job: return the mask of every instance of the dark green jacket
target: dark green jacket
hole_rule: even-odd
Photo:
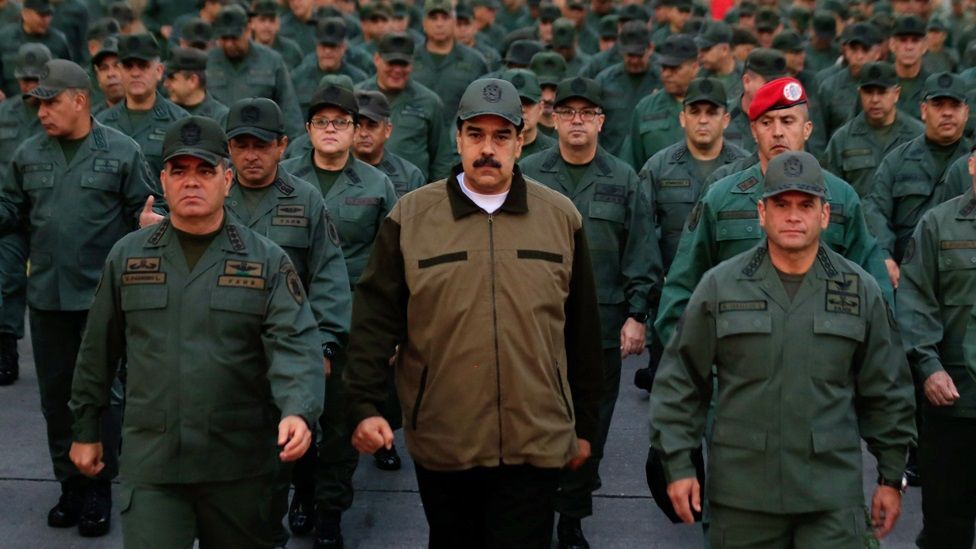
[[[682,109],[682,104],[662,88],[652,94],[641,99],[633,111],[629,121],[630,130],[620,156],[629,163],[635,170],[640,169],[649,158],[659,151],[685,139],[684,131],[679,122],[678,116]]]
[[[190,107],[183,107],[190,115],[203,116],[211,119],[217,122],[221,127],[225,127],[227,117],[229,113],[229,108],[215,99],[208,93],[204,100],[196,106]]]
[[[445,128],[453,130],[461,97],[469,84],[488,72],[487,62],[482,55],[475,50],[455,41],[452,51],[438,61],[434,59],[424,46],[417,46],[413,56],[411,79],[427,87],[439,97],[443,104],[442,115]]]
[[[543,133],[540,126],[537,130],[535,140],[531,143],[523,146],[522,152],[520,158],[526,158],[534,154],[548,149],[556,145],[558,140]]]
[[[271,45],[270,48],[280,55],[288,67],[297,67],[302,61],[305,56],[305,54],[294,40],[283,36],[279,33]]]
[[[228,481],[273,473],[278,468],[277,424],[283,416],[297,415],[313,426],[323,409],[324,384],[321,351],[314,319],[301,284],[285,252],[274,243],[235,223],[228,221],[192,271],[188,271],[181,245],[167,221],[128,235],[112,248],[93,304],[74,375],[70,405],[74,415],[74,441],[99,442],[99,416],[107,407],[119,360],[127,363],[126,413],[122,431],[126,449],[121,461],[121,475],[130,483],[168,484]]]
[[[28,43],[40,43],[46,45],[51,52],[53,58],[72,59],[70,47],[63,33],[55,28],[50,28],[48,33],[43,35],[29,35],[23,30],[22,23],[20,21],[0,27],[0,64],[2,64],[2,73],[0,73],[0,80],[2,80],[2,89],[6,96],[11,97],[20,93],[18,84],[14,72],[17,53],[21,45]]]
[[[37,107],[31,105],[23,100],[23,96],[17,95],[0,102],[0,181],[4,181],[11,176],[10,169],[15,150],[28,138],[43,131],[37,115]]]
[[[150,114],[142,118],[138,126],[129,116],[129,111],[124,100],[97,115],[98,121],[131,137],[140,145],[148,163],[153,177],[158,179],[163,168],[162,145],[167,130],[173,122],[189,116],[188,112],[157,93],[155,103]]]
[[[623,61],[623,55],[620,53],[618,44],[615,43],[614,46],[607,50],[593,54],[580,69],[577,74],[580,76],[588,78],[595,78],[601,72],[607,68]]]
[[[86,7],[78,0],[55,0],[52,4],[54,11],[51,23],[51,28],[62,32],[71,53],[71,59],[84,66],[84,62],[88,61],[90,57],[87,46],[87,34],[89,23],[89,13]]]
[[[343,61],[338,71],[334,73],[323,71],[319,68],[317,55],[313,52],[305,57],[301,64],[294,68],[291,77],[301,113],[307,118],[307,110],[314,92],[319,88],[322,78],[329,74],[344,74],[350,77],[354,84],[364,80],[368,77],[365,72],[347,62]]]
[[[830,136],[839,128],[853,118],[859,108],[858,84],[857,79],[852,76],[850,70],[845,68],[825,79],[820,85],[818,92],[818,96],[821,100],[820,106],[821,110],[821,119],[825,125],[826,135]]]
[[[753,136],[747,111],[743,110],[740,95],[729,102],[728,110],[730,117],[730,121],[729,125],[723,133],[725,140],[737,146],[750,153],[755,153],[757,149],[757,145]]]
[[[635,76],[627,72],[623,63],[617,63],[600,72],[595,79],[601,87],[603,95],[603,108],[606,118],[600,134],[600,145],[612,154],[619,155],[628,134],[628,129],[634,117],[634,110],[640,101],[660,87],[661,83],[658,69],[651,64],[644,73]]]
[[[388,151],[384,151],[383,158],[374,167],[380,170],[389,177],[398,198],[409,192],[417,189],[427,183],[421,171],[414,165],[403,158]]]

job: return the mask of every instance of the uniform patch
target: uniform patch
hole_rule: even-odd
[[[306,209],[304,205],[292,205],[281,205],[277,206],[276,211],[276,215],[281,216],[285,216],[304,217],[306,214]]]
[[[50,171],[54,168],[52,163],[33,163],[24,165],[22,169],[23,173],[31,173],[45,171]]]
[[[626,203],[626,196],[627,192],[625,187],[619,185],[603,184],[597,184],[595,190],[593,201],[614,203],[622,205]]]
[[[679,188],[690,187],[691,183],[689,179],[665,179],[661,181],[661,188]]]
[[[340,244],[340,238],[336,227],[328,210],[325,210],[325,215],[327,226],[327,232],[330,240],[334,245],[339,246]]]
[[[345,199],[345,205],[355,205],[366,206],[381,205],[381,198],[377,197],[351,197]]]
[[[757,210],[734,210],[732,211],[725,211],[719,212],[717,216],[719,220],[732,220],[755,219],[759,218]]]
[[[827,292],[825,310],[828,312],[842,313],[860,317],[860,297],[837,293]]]
[[[940,242],[940,249],[943,250],[970,249],[976,249],[976,240],[944,240]]]
[[[262,277],[264,272],[264,265],[259,262],[254,262],[238,260],[227,260],[225,263],[224,274],[235,276],[258,277]]]
[[[701,200],[695,206],[689,215],[688,222],[688,230],[695,230],[699,224],[702,214],[703,206]]]
[[[914,257],[916,250],[916,241],[914,236],[909,239],[906,245],[903,256],[902,260],[902,264],[907,264],[911,262]]]
[[[164,128],[154,128],[152,132],[147,136],[148,139],[161,141],[165,139],[166,129]],[[191,126],[199,128],[199,127],[192,123],[183,128]],[[199,143],[199,136],[196,142]],[[188,145],[190,143],[183,142]]]
[[[784,173],[787,177],[798,177],[802,175],[804,168],[800,159],[796,157],[789,157],[783,165]]]
[[[305,292],[299,276],[291,262],[286,258],[284,258],[279,271],[285,278],[286,287],[293,298],[299,305],[303,304],[305,300]]]
[[[236,276],[224,275],[218,277],[218,286],[223,287],[231,287],[246,288],[262,290],[266,288],[266,281],[262,278],[247,276]]]
[[[719,313],[742,311],[766,311],[768,306],[766,300],[757,300],[755,301],[724,301],[719,303]]]
[[[93,166],[92,168],[94,172],[115,174],[119,173],[120,161],[116,159],[100,158],[95,158],[93,161]]]
[[[842,157],[847,158],[855,156],[860,156],[869,155],[873,153],[872,149],[868,148],[857,148],[855,149],[847,149],[842,152]]]
[[[137,257],[133,258],[127,258],[125,272],[156,272],[160,271],[161,261],[161,257]]]
[[[974,199],[969,201],[965,207],[959,211],[960,215],[967,217],[971,215],[976,208],[976,199]]]
[[[241,252],[245,251],[246,247],[240,234],[236,228],[232,225],[228,225],[226,228],[227,235],[234,250],[234,251]]]
[[[852,273],[842,273],[842,280],[827,280],[827,291],[834,293],[841,293],[855,296],[859,294],[859,275]]]
[[[741,182],[736,186],[739,190],[744,192],[749,190],[753,188],[758,183],[758,179],[754,177],[751,177]]]
[[[151,284],[166,284],[166,273],[155,272],[137,273],[128,272],[122,274],[122,285],[128,285]]]
[[[482,95],[484,100],[490,103],[496,103],[501,100],[502,96],[502,91],[501,87],[497,85],[492,83],[485,86],[482,91]]]
[[[308,227],[308,218],[302,217],[278,216],[272,217],[271,225],[274,226]]]
[[[760,246],[755,249],[753,256],[750,261],[742,271],[743,275],[750,277],[754,275],[762,263],[768,252],[767,248],[764,246]]]

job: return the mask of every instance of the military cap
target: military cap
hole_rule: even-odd
[[[763,194],[763,199],[789,192],[800,192],[822,198],[826,198],[826,189],[821,166],[814,156],[805,151],[791,152],[780,153],[769,161],[765,177],[765,190]]]
[[[125,2],[114,2],[109,5],[108,11],[109,17],[116,20],[120,26],[125,26],[135,21],[135,14],[131,6]]]
[[[892,64],[884,61],[865,63],[859,74],[859,87],[878,86],[885,88],[890,88],[899,85],[899,79]]]
[[[613,14],[609,14],[600,18],[597,26],[597,30],[599,38],[608,39],[616,38],[618,34],[618,27],[620,23],[619,15]]]
[[[698,58],[698,49],[692,37],[688,35],[680,34],[676,34],[667,37],[662,46],[660,52],[657,57],[660,65],[665,66],[677,66],[687,61],[694,60]]]
[[[948,26],[946,22],[943,18],[939,17],[932,17],[928,22],[926,29],[927,32],[948,32]]]
[[[749,0],[743,0],[739,5],[736,10],[737,14],[740,19],[743,17],[754,17],[758,11],[758,7],[756,3]]]
[[[411,63],[415,45],[413,40],[408,34],[400,32],[385,34],[380,40],[378,47],[378,52],[381,58],[387,62],[396,62]]]
[[[567,0],[566,5],[569,9],[580,10],[585,10],[587,5],[581,0]]]
[[[248,16],[244,9],[238,4],[232,4],[222,7],[219,11],[212,26],[214,33],[217,37],[238,37],[242,35],[248,24]]]
[[[98,50],[92,58],[91,62],[93,67],[99,65],[104,58],[108,56],[114,56],[118,57],[119,53],[119,37],[115,36],[110,36],[102,39]]]
[[[807,8],[803,6],[792,6],[788,12],[788,18],[794,22],[799,32],[806,32],[812,20],[812,12]]]
[[[553,48],[572,48],[576,37],[576,29],[574,23],[569,19],[562,17],[553,22],[552,33],[552,42],[551,44]]]
[[[40,79],[45,64],[52,59],[52,54],[45,44],[29,42],[21,45],[17,52],[14,68],[14,76],[18,79]]]
[[[812,19],[812,25],[815,36],[826,39],[831,39],[836,36],[837,28],[837,22],[834,15],[830,12],[822,10],[818,10],[814,12]]]
[[[459,2],[455,7],[455,19],[463,19],[469,21],[473,20],[473,10],[468,2]]]
[[[192,46],[204,48],[213,38],[213,30],[210,24],[201,18],[196,17],[189,20],[184,24],[181,30],[181,38]]]
[[[331,5],[323,5],[315,8],[311,17],[309,20],[309,24],[314,24],[319,20],[329,17],[343,17],[343,13],[341,12],[335,7]],[[362,16],[360,19],[363,20]]]
[[[278,17],[279,13],[278,12],[279,4],[273,0],[257,0],[252,7],[250,14],[255,17],[259,16],[272,17]]]
[[[790,30],[784,30],[777,34],[773,39],[772,44],[772,48],[780,51],[793,53],[802,51],[806,48],[802,37],[794,31]]]
[[[250,135],[266,142],[272,142],[285,134],[284,117],[278,105],[271,99],[260,97],[254,97],[239,100],[230,106],[226,121],[226,135],[228,140],[241,135]]]
[[[388,6],[381,2],[372,2],[362,4],[359,11],[360,20],[364,21],[376,19],[388,20],[392,18],[392,13]]]
[[[602,108],[603,104],[602,90],[599,84],[594,80],[578,76],[565,79],[556,86],[556,93],[554,104],[558,105],[570,99],[577,98],[583,99],[597,106]]]
[[[196,48],[185,48],[179,47],[172,50],[169,60],[166,63],[166,73],[171,74],[181,71],[205,71],[207,66],[207,54]]]
[[[527,100],[533,103],[538,103],[541,99],[542,93],[538,78],[532,71],[525,69],[508,69],[501,74],[500,78],[512,83],[518,92],[520,98]]]
[[[823,0],[820,4],[822,9],[837,15],[842,19],[846,20],[849,16],[849,11],[846,2],[842,0]]]
[[[500,6],[499,0],[471,0],[472,7],[482,7],[491,9],[498,10]]]
[[[758,46],[758,39],[751,31],[739,25],[732,25],[732,38],[730,44],[731,46],[746,45],[751,45]]]
[[[695,42],[698,47],[702,49],[707,49],[719,44],[730,44],[732,39],[732,29],[727,23],[720,21],[711,21],[705,25],[701,31],[695,38]]]
[[[555,86],[565,78],[565,74],[567,67],[565,59],[559,53],[544,51],[538,53],[533,56],[528,67],[537,75],[541,86]]]
[[[621,54],[642,55],[647,51],[650,42],[650,35],[645,24],[637,21],[629,21],[621,27],[618,44],[618,48]]]
[[[785,58],[780,51],[768,48],[757,48],[750,52],[746,59],[744,66],[744,70],[751,71],[761,76],[767,80],[778,78],[785,75],[787,71]]]
[[[459,123],[478,116],[487,115],[499,116],[520,129],[523,125],[521,100],[518,92],[511,82],[496,78],[481,78],[474,81],[467,87],[460,100],[457,117]]]
[[[919,17],[912,15],[899,15],[895,19],[892,31],[893,36],[909,35],[918,36],[925,36],[926,32],[926,23]]]
[[[118,21],[109,17],[104,17],[93,22],[89,27],[86,34],[86,40],[101,40],[107,37],[118,35],[121,31]]]
[[[328,17],[317,20],[315,27],[316,37],[319,44],[336,46],[341,44],[347,38],[347,27],[343,18],[339,17]]]
[[[966,95],[967,87],[963,78],[956,74],[948,72],[941,72],[930,75],[926,80],[924,86],[924,100],[930,100],[943,97],[951,98],[961,102],[966,102]]]
[[[354,83],[349,75],[337,73],[328,73],[323,76],[318,83],[318,87],[320,88],[332,85],[342,87],[354,92]]]
[[[877,28],[883,39],[891,36],[895,25],[895,21],[891,14],[885,13],[879,13],[875,12],[868,21],[868,22],[872,24]]]
[[[158,43],[154,37],[148,33],[141,33],[121,37],[119,43],[119,57],[122,62],[128,59],[138,59],[148,61],[154,60],[160,58],[160,48]]]
[[[700,34],[707,24],[706,20],[697,16],[689,17],[682,26],[680,32],[683,34],[688,34],[694,37]]]
[[[179,156],[191,156],[215,166],[222,160],[228,159],[227,140],[225,132],[215,120],[201,116],[191,116],[177,121],[170,125],[165,134],[162,146],[162,155],[164,164]]]
[[[408,18],[410,15],[410,7],[404,0],[394,0],[390,5],[391,14],[394,19]],[[457,7],[455,7],[455,14],[457,11]]]
[[[785,109],[807,103],[807,98],[804,88],[797,79],[789,77],[769,81],[758,89],[749,108],[748,115],[750,121],[754,121],[769,111]]]
[[[860,43],[868,47],[872,47],[880,43],[882,39],[880,31],[876,26],[868,22],[859,22],[848,26],[843,30],[841,40],[844,45],[856,43]]]
[[[549,3],[540,5],[539,16],[540,21],[549,22],[554,22],[562,16],[562,13],[559,7]]]
[[[516,65],[522,67],[528,66],[534,55],[546,49],[542,42],[535,40],[514,40],[507,50],[504,61],[508,65]]]
[[[619,18],[621,22],[634,21],[638,21],[646,23],[650,20],[650,15],[643,5],[637,4],[628,4],[620,8],[619,13]]]
[[[727,98],[725,88],[721,81],[717,79],[709,77],[693,79],[689,85],[683,104],[688,105],[699,102],[707,102],[717,106],[725,108],[727,104]]]
[[[23,3],[23,9],[29,9],[43,15],[45,15],[53,13],[53,9],[50,0],[25,0]]]
[[[367,118],[376,122],[380,122],[389,119],[391,113],[388,100],[384,94],[378,91],[361,90],[355,92],[355,96],[357,103],[359,116]]]
[[[315,113],[326,107],[336,107],[352,115],[354,119],[358,118],[358,106],[355,95],[353,90],[344,86],[329,84],[318,88],[312,96],[307,112],[307,120],[311,120]]]
[[[444,13],[450,16],[454,15],[454,8],[451,0],[425,0],[424,5],[424,12],[425,16],[433,13],[440,12]]]
[[[775,11],[770,9],[765,8],[758,11],[755,18],[755,26],[758,32],[770,32],[774,30],[779,26],[781,22],[779,14]]]
[[[52,99],[64,91],[70,89],[91,90],[91,82],[89,76],[84,69],[72,61],[61,59],[51,59],[46,62],[39,74],[39,85],[27,93],[29,95],[45,101]]]

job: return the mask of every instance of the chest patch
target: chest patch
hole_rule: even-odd
[[[380,205],[381,201],[380,197],[351,197],[345,199],[345,205],[370,206],[376,206]]]
[[[743,311],[766,311],[768,306],[766,300],[756,300],[754,301],[724,301],[719,303],[719,312],[721,313]]]
[[[264,264],[257,262],[252,262],[240,260],[226,260],[224,266],[224,274],[232,276],[254,277],[259,278],[263,276],[264,272]]]
[[[93,161],[93,166],[92,168],[94,172],[115,174],[119,173],[120,161],[116,159],[100,158],[95,158]]]
[[[166,273],[160,272],[161,268],[161,257],[138,257],[134,258],[127,258],[125,271],[122,276],[122,285],[165,284],[166,280]]]

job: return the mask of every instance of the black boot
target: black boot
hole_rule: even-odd
[[[13,384],[19,377],[19,356],[17,348],[17,338],[12,334],[0,334],[0,386]]]
[[[581,524],[581,519],[560,515],[557,527],[558,549],[589,549],[589,545],[582,531]]]
[[[47,519],[48,525],[55,528],[65,528],[72,527],[78,524],[81,511],[83,495],[83,489],[80,483],[84,481],[80,479],[62,482],[62,492],[58,502],[54,507],[50,509]]]
[[[79,534],[84,537],[100,537],[108,533],[110,528],[111,506],[111,484],[107,481],[96,480],[91,482],[89,487],[86,491],[82,506],[80,520],[78,524]]]
[[[650,392],[653,384],[653,374],[651,368],[647,367],[648,368],[640,368],[635,371],[633,383],[638,388]]]
[[[337,511],[321,511],[317,514],[316,527],[317,532],[313,547],[316,549],[343,549],[343,539],[341,531],[341,512]]]
[[[382,448],[374,453],[374,460],[377,468],[387,471],[393,471],[401,469],[401,460],[394,445],[389,450]]]
[[[296,490],[292,498],[288,513],[288,520],[290,531],[297,536],[309,534],[315,524],[314,519],[314,509],[315,507],[314,494],[303,491]]]

